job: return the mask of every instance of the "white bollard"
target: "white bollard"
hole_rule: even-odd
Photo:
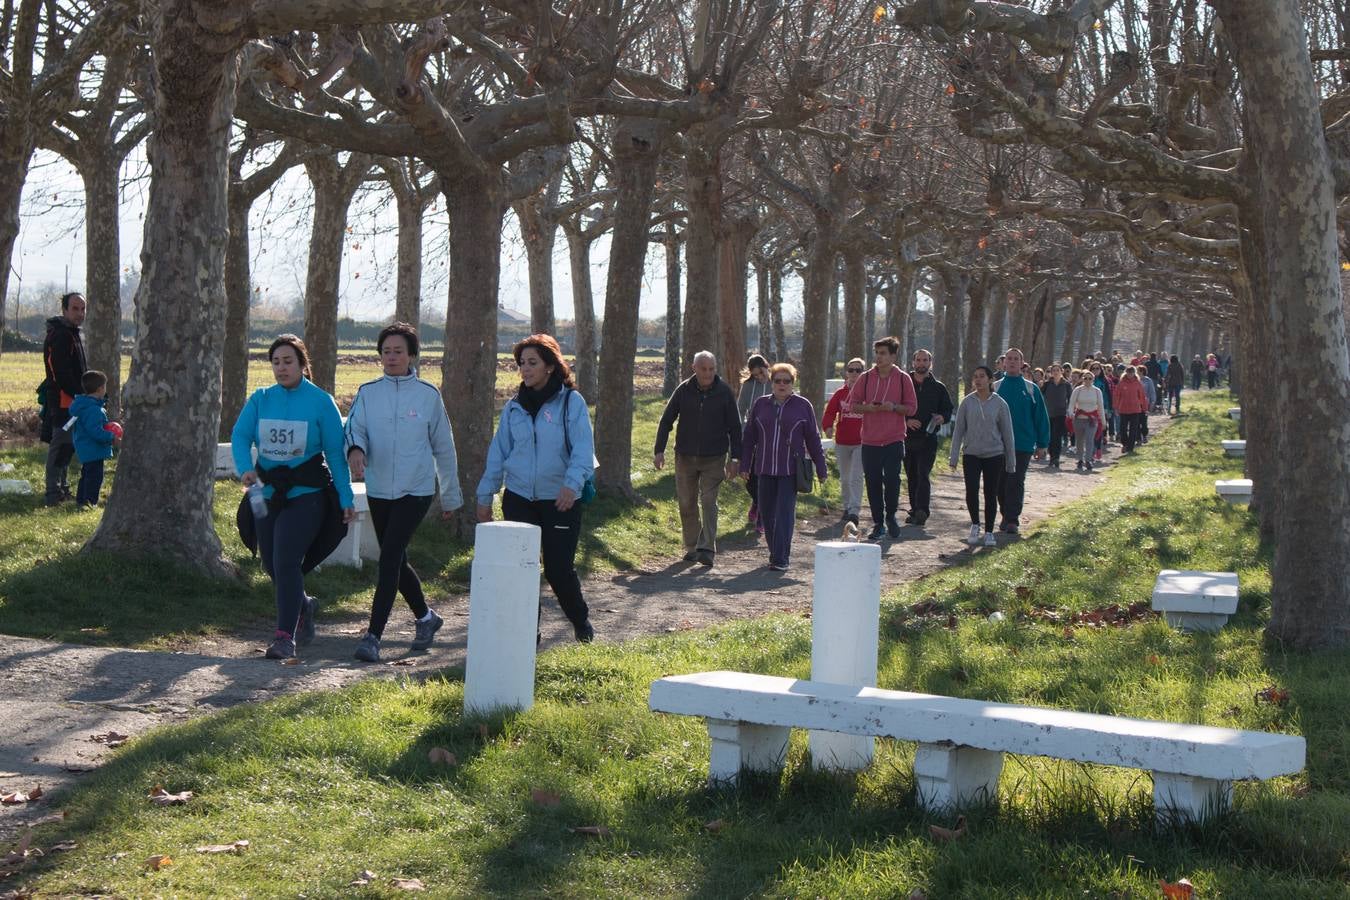
[[[821,542],[816,545],[813,601],[812,680],[874,688],[877,676],[881,553],[878,544],[847,542]],[[812,730],[809,735],[809,748],[813,766],[820,768],[849,771],[865,768],[873,758],[875,738]]]
[[[533,525],[511,522],[489,522],[476,526],[474,557],[471,568],[471,587],[464,697],[465,715],[509,708],[523,711],[532,707],[535,671],[536,634],[538,629],[540,528]]]

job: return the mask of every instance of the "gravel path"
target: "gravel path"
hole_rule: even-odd
[[[24,638],[5,638],[0,655],[0,794],[41,785],[45,793],[64,787],[99,765],[110,748],[90,738],[110,732],[135,736],[153,727],[292,692],[337,689],[363,678],[422,674],[464,664],[468,594],[445,598],[434,605],[447,622],[430,652],[416,653],[406,649],[413,632],[404,607],[397,607],[385,637],[384,664],[358,664],[350,654],[364,628],[364,617],[319,615],[318,637],[296,666],[261,659],[261,649],[272,633],[266,622],[234,635],[203,640],[186,651],[170,653],[52,643]],[[615,642],[781,611],[807,612],[813,596],[813,542],[840,538],[837,509],[798,520],[790,571],[768,571],[764,541],[745,528],[723,541],[714,568],[678,561],[587,579],[585,590],[598,640]],[[905,527],[900,541],[883,543],[883,591],[943,567],[961,556],[998,550],[972,549],[961,542],[968,529],[961,476],[949,475],[942,460],[935,470],[932,516],[923,528]],[[1094,490],[1104,478],[1075,472],[1071,460],[1058,473],[1034,461],[1028,474],[1024,531],[1059,506]],[[0,841],[10,838],[19,826],[51,810],[44,801],[0,807]],[[546,647],[571,639],[570,629],[545,585],[542,628]],[[1168,420],[1160,416],[1150,422],[1155,434]],[[1113,445],[1105,463],[1109,466],[1118,447]],[[1000,535],[1000,545],[1019,538]]]

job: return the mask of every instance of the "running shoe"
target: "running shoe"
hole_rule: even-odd
[[[981,542],[982,530],[980,524],[971,524],[970,531],[966,543],[972,546],[976,546]]]
[[[368,662],[380,662],[380,638],[367,631],[358,642],[354,655],[357,660]]]
[[[983,538],[983,546],[988,547],[996,547],[997,544],[995,536],[993,532],[985,532]]]
[[[873,528],[869,534],[867,540],[873,542],[880,541],[886,534],[886,526],[881,523],[877,523]]]
[[[265,652],[265,658],[285,660],[296,657],[295,643],[291,637],[279,631]]]
[[[894,515],[887,517],[887,530],[889,538],[893,540],[899,540],[901,533],[901,528]]]
[[[420,620],[415,621],[415,636],[409,647],[414,650],[425,650],[430,647],[437,632],[443,625],[443,619],[430,609],[426,621]]]
[[[574,626],[574,634],[577,641],[583,643],[591,643],[594,639],[594,629],[588,619],[579,625]]]

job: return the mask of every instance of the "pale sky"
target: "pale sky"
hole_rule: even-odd
[[[85,270],[85,237],[81,183],[73,169],[56,155],[39,150],[26,185],[10,283],[11,296],[23,281],[25,309],[37,299],[32,292],[47,283],[82,290]],[[251,217],[253,282],[282,305],[303,293],[308,241],[309,182],[299,167],[254,204]],[[359,320],[374,320],[393,314],[396,252],[396,217],[391,203],[381,208],[379,200],[389,192],[373,190],[353,204],[341,283],[341,313]],[[138,153],[124,165],[121,216],[121,262],[124,272],[139,266],[145,200],[148,184],[143,154]],[[445,205],[440,200],[427,219],[424,242],[424,297],[435,305],[438,320],[445,316]],[[507,307],[529,314],[527,266],[514,216],[508,213],[503,235],[500,301]],[[649,248],[640,311],[642,318],[655,318],[665,313],[665,252],[655,244]],[[573,310],[566,239],[558,233],[553,268],[555,313],[559,319],[572,319]],[[592,245],[592,284],[597,317],[603,314],[608,235]],[[801,317],[799,290],[791,290],[783,314],[789,319]],[[753,277],[750,282],[749,321],[758,317]]]

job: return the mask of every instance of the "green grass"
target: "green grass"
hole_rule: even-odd
[[[1307,772],[1262,785],[1237,785],[1234,812],[1204,827],[1162,832],[1153,825],[1149,778],[1139,772],[1010,756],[995,806],[971,811],[965,839],[935,844],[913,799],[912,744],[880,741],[876,765],[854,778],[813,773],[796,733],[783,776],[752,779],[738,790],[706,790],[707,737],[700,721],[647,712],[647,685],[661,674],[723,668],[805,677],[810,667],[810,621],[783,615],[620,645],[577,646],[545,653],[538,664],[536,706],[526,713],[481,722],[463,716],[460,672],[423,682],[367,683],[346,690],[253,705],[143,736],[59,804],[70,818],[38,830],[35,846],[73,839],[78,849],[37,859],[11,886],[45,893],[138,896],[394,896],[390,877],[418,877],[437,896],[662,897],[905,897],[916,887],[932,897],[1159,897],[1157,880],[1188,877],[1202,897],[1350,897],[1350,725],[1342,702],[1350,688],[1350,653],[1281,656],[1262,649],[1261,629],[1269,614],[1267,553],[1256,546],[1252,517],[1214,498],[1210,481],[1232,470],[1215,443],[1232,430],[1218,397],[1200,398],[1138,457],[1110,469],[1105,490],[1063,510],[1018,545],[929,578],[884,599],[880,684],[885,687],[1302,734],[1310,746]],[[1047,617],[1142,598],[1158,567],[1235,568],[1244,578],[1239,613],[1220,635],[1181,635],[1154,621],[1118,628],[1072,628]],[[144,795],[155,784],[198,794],[184,808],[153,808]],[[198,856],[194,846],[250,840],[242,856]],[[1253,701],[1254,692],[1273,683],[1291,691],[1283,708]],[[438,745],[457,755],[458,766],[434,767],[425,754]],[[170,854],[175,865],[147,875],[140,862],[152,854]],[[611,836],[592,840],[568,829],[603,824]],[[364,868],[379,875],[371,887],[346,886]],[[556,807],[532,802],[533,788],[559,794]],[[915,615],[910,604],[931,598],[939,613]],[[1008,614],[1002,624],[985,621],[990,608]]]
[[[214,507],[215,526],[228,556],[242,569],[239,582],[204,579],[177,565],[154,559],[136,561],[80,550],[97,525],[98,512],[77,512],[70,503],[51,510],[41,506],[41,496],[0,495],[0,633],[85,643],[152,648],[178,647],[193,637],[229,631],[269,620],[273,613],[272,585],[238,538],[233,519],[240,495],[236,481],[218,481]],[[617,498],[602,496],[587,508],[578,565],[583,574],[628,569],[657,560],[678,558],[682,551],[672,463],[660,472],[653,470],[650,453],[663,404],[659,398],[639,399],[634,415],[634,481],[648,505],[635,506]],[[408,553],[432,596],[468,591],[470,547],[452,539],[445,525],[431,520],[419,527]],[[363,571],[331,566],[307,577],[308,590],[325,601],[326,615],[368,611],[374,563],[367,563]],[[720,528],[724,540],[743,534],[749,498],[741,484],[723,483]],[[41,491],[44,447],[0,450],[0,462],[13,462],[17,471],[4,477],[24,478]],[[836,478],[824,490],[799,501],[799,513],[811,516],[820,502],[838,504]],[[116,460],[108,465],[104,497],[116,478]],[[49,601],[54,595],[64,598],[59,606]]]

